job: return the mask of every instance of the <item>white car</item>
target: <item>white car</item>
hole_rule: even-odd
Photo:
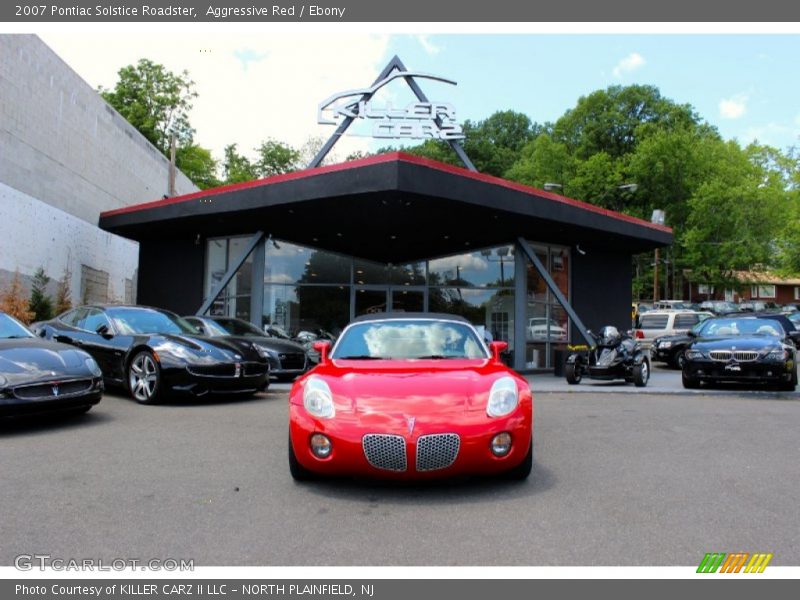
[[[635,331],[635,336],[642,348],[649,348],[655,338],[670,335],[675,335],[686,332],[700,322],[715,315],[709,312],[681,310],[655,310],[641,314],[639,322],[639,326]]]
[[[553,340],[566,341],[567,337],[567,329],[554,320],[541,317],[529,318],[527,330],[527,338],[530,340]]]

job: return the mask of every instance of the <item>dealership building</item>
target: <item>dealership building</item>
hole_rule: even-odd
[[[354,316],[383,311],[428,311],[460,314],[510,345],[512,366],[521,370],[553,367],[556,353],[583,341],[581,331],[610,323],[626,329],[630,326],[631,255],[669,244],[673,235],[668,228],[531,187],[430,160],[395,152],[106,211],[100,217],[101,228],[140,243],[138,286],[140,302],[185,314],[204,313],[234,315],[260,326],[277,325],[292,333],[322,329],[337,334]]]

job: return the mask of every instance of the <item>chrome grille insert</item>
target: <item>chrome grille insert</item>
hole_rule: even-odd
[[[365,456],[368,462],[373,466],[380,469],[395,471],[404,471],[407,469],[406,446],[404,438],[398,435],[378,434],[367,434],[362,439],[362,445]]]
[[[733,359],[739,362],[748,362],[755,361],[758,357],[758,351],[741,351],[719,350],[709,351],[709,355],[712,360],[726,362]]]
[[[460,438],[457,434],[449,433],[443,434],[435,434],[420,436],[417,441],[416,466],[416,471],[429,471],[447,468],[453,464],[457,458],[460,447]]]

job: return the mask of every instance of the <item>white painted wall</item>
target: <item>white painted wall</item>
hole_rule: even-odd
[[[109,285],[111,298],[121,301],[125,299],[125,278],[134,279],[138,265],[138,243],[106,232],[66,212],[51,206],[0,182],[0,223],[4,224],[0,238],[0,273],[0,284],[6,283],[16,270],[25,275],[31,275],[41,266],[54,281],[61,279],[68,261],[72,272],[71,283],[72,304],[80,304],[81,264],[110,273]]]

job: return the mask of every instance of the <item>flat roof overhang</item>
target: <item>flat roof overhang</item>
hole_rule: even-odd
[[[137,241],[176,236],[211,237],[250,234],[260,230],[282,240],[384,262],[401,263],[510,242],[520,236],[536,241],[587,248],[600,246],[633,254],[668,245],[673,241],[672,229],[542,190],[419,157],[397,152],[291,173],[121,208],[100,214],[100,228]]]

